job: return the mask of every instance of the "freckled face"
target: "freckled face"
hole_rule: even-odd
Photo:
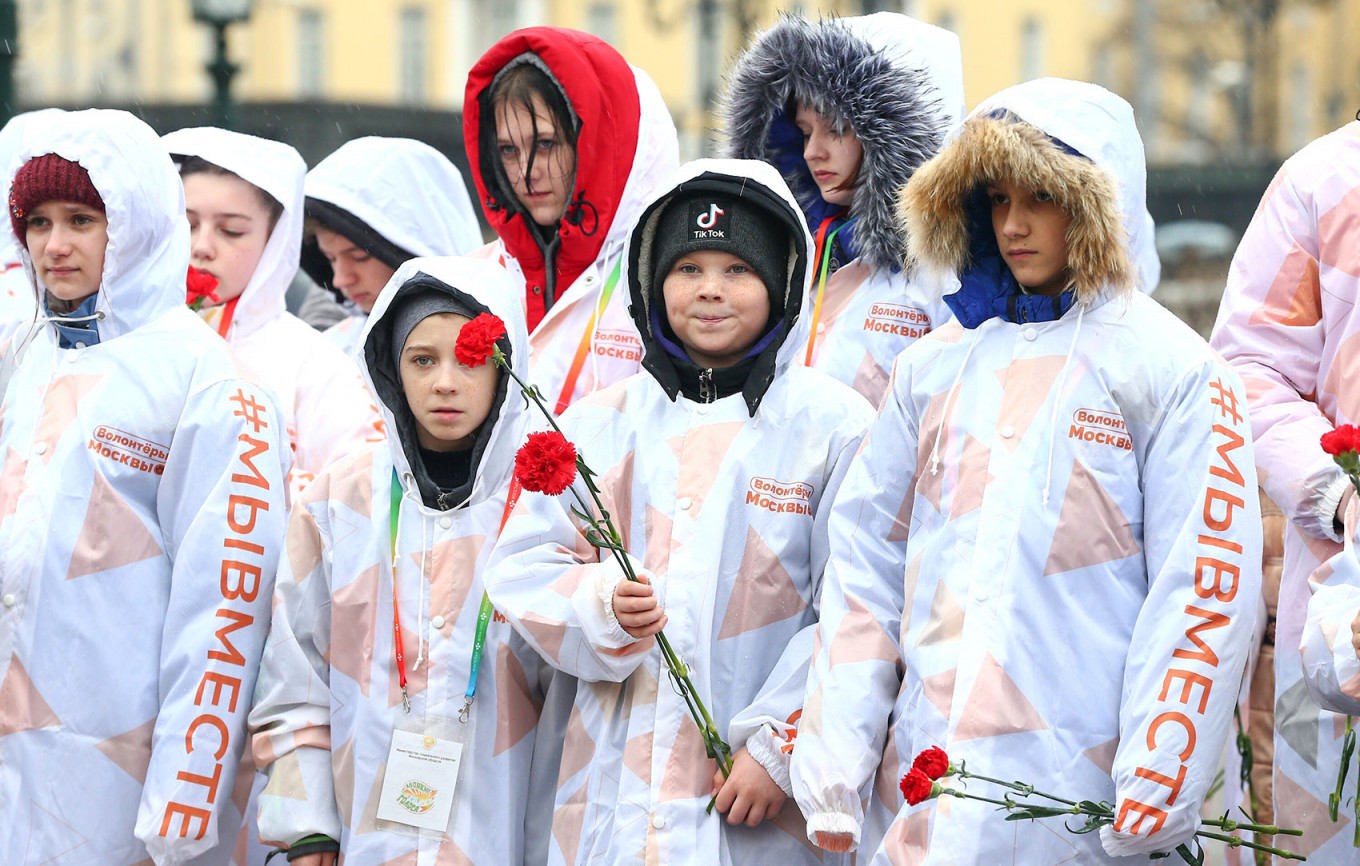
[[[662,288],[668,321],[693,362],[701,367],[720,368],[737,363],[762,334],[770,314],[769,296],[762,280],[745,261],[729,253],[713,250],[705,250],[682,255],[663,280]]]
[[[476,367],[463,366],[455,356],[455,346],[462,327],[470,321],[467,317],[451,313],[428,316],[412,329],[403,347],[400,364],[400,374],[404,394],[417,423],[417,435],[420,446],[430,450],[447,452],[467,450],[473,446],[477,429],[490,414],[498,385],[499,371],[492,362]]]

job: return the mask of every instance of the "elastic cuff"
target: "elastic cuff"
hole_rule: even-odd
[[[745,744],[749,754],[762,766],[776,784],[789,796],[793,795],[790,773],[791,757],[783,753],[780,747],[782,743],[768,726],[762,725],[747,740]]]
[[[306,837],[291,845],[287,850],[286,857],[290,862],[297,858],[311,854],[324,853],[338,853],[340,849],[339,842],[325,835],[318,834]]]
[[[1317,504],[1315,514],[1318,518],[1319,524],[1330,540],[1337,542],[1343,541],[1343,536],[1336,531],[1336,514],[1340,501],[1351,483],[1346,473],[1341,473],[1336,479],[1325,488]]]
[[[809,840],[816,844],[816,834],[820,832],[835,834],[849,834],[852,838],[851,852],[856,850],[860,842],[860,827],[853,817],[844,813],[826,812],[818,812],[807,819],[807,831]]]
[[[603,605],[607,633],[606,637],[612,646],[622,647],[637,641],[624,630],[618,621],[613,606],[613,598],[616,587],[623,580],[627,579],[620,568],[604,568],[596,570],[596,591]]]

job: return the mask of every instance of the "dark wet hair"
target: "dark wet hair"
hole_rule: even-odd
[[[238,178],[249,184],[256,192],[260,202],[269,214],[269,232],[272,232],[283,212],[283,205],[265,190],[241,178],[238,174],[197,156],[186,156],[178,162],[180,177],[184,178],[194,174],[205,174],[217,176],[229,176]]]
[[[578,124],[562,88],[533,58],[518,62],[502,71],[483,95],[482,120],[482,156],[484,165],[489,160],[495,168],[497,178],[507,181],[497,147],[497,121],[500,113],[509,106],[520,107],[531,117],[534,142],[538,139],[537,117],[533,104],[534,96],[539,97],[554,122],[557,141],[570,147],[575,157],[579,133]],[[535,149],[531,147],[523,178],[527,186],[536,156]],[[513,194],[507,186],[503,191],[513,199]]]

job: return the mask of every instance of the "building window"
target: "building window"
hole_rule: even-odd
[[[1021,81],[1027,81],[1042,77],[1044,73],[1044,58],[1045,50],[1043,25],[1037,18],[1027,17],[1022,24],[1021,45],[1021,64],[1020,75]]]
[[[587,6],[585,17],[585,30],[618,48],[618,26],[616,5],[612,2],[594,2]]]
[[[321,97],[324,84],[324,24],[323,13],[317,9],[304,8],[298,11],[297,57],[298,67],[298,96],[304,99],[314,99]]]
[[[425,103],[428,72],[427,55],[427,32],[428,28],[426,10],[418,6],[409,6],[401,9],[399,13],[398,40],[398,54],[400,98],[405,104],[418,105]]]

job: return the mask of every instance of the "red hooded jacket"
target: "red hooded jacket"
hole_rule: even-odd
[[[616,50],[595,36],[566,28],[536,27],[510,33],[491,48],[470,71],[464,101],[464,139],[474,181],[486,220],[522,268],[526,282],[526,316],[531,332],[547,313],[546,291],[567,289],[599,255],[617,211],[634,162],[640,119],[640,102],[633,70]],[[535,53],[561,87],[578,120],[577,163],[571,201],[558,229],[560,240],[550,276],[542,250],[528,217],[512,191],[504,188],[494,168],[494,140],[483,142],[482,116],[489,111],[488,91],[497,74],[523,54]]]

